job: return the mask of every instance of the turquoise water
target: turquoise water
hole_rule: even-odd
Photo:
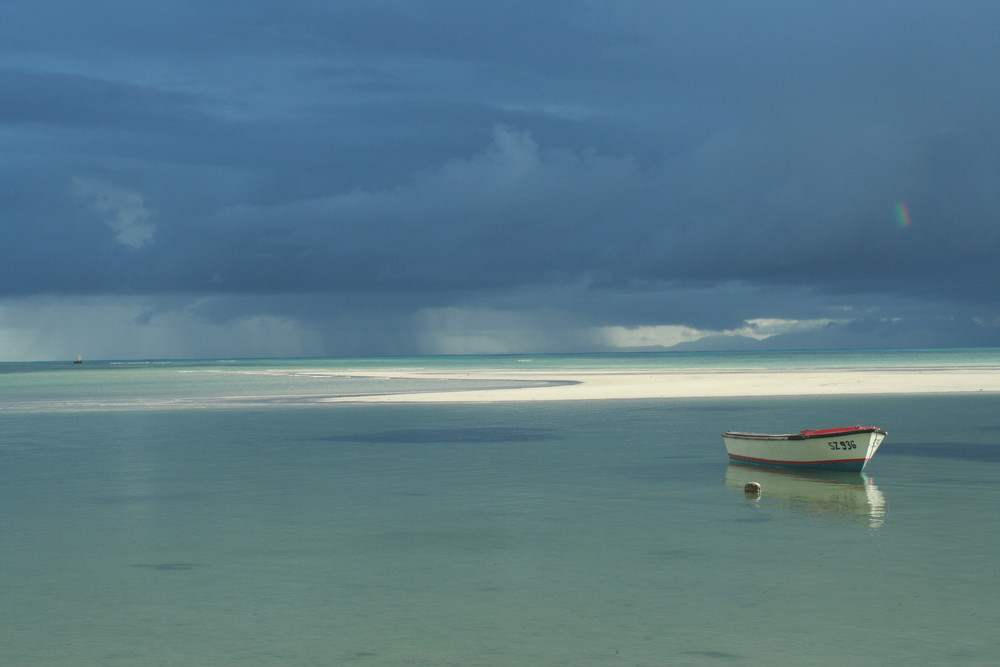
[[[985,350],[877,353],[741,355],[517,357],[68,364],[5,364],[0,371],[0,628],[0,665],[829,665],[992,665],[1000,663],[999,530],[1000,396],[992,394],[766,399],[712,399],[425,405],[319,404],[316,397],[471,386],[465,382],[382,380],[310,373],[311,369],[506,367],[524,363],[557,367],[732,367],[836,365],[993,365],[1000,352]],[[723,430],[789,430],[869,422],[889,430],[889,438],[863,475],[785,475],[728,466],[720,434]],[[760,481],[762,496],[745,496],[743,482]]]

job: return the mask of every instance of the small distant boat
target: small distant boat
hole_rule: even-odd
[[[83,360],[82,355],[78,353],[74,362],[72,363],[77,364],[82,364]]]
[[[794,434],[761,434],[730,431],[722,434],[730,460],[734,462],[761,466],[861,472],[876,453],[888,432],[876,426],[859,426],[811,430],[804,430]]]

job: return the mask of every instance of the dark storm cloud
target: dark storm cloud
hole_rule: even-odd
[[[193,101],[191,96],[145,89],[138,86],[116,83],[92,77],[56,73],[15,71],[0,69],[0,122],[10,126],[70,128],[84,129],[88,128],[148,131],[166,124],[175,124],[187,114],[185,106]]]
[[[399,2],[290,3],[216,2],[186,12],[169,3],[99,3],[95,7],[45,0],[0,9],[0,131],[5,189],[0,195],[0,290],[8,298],[63,294],[144,296],[154,300],[142,322],[198,299],[188,312],[216,321],[262,314],[344,325],[343,315],[401,329],[424,307],[533,313],[551,328],[677,324],[720,332],[756,319],[838,320],[815,335],[818,342],[904,340],[907,321],[925,333],[911,340],[949,340],[938,333],[961,329],[956,345],[998,341],[994,259],[1000,243],[995,214],[1000,209],[999,46],[990,29],[1000,14],[992,3],[896,2],[531,3]],[[906,204],[913,224],[900,227],[895,206]]]

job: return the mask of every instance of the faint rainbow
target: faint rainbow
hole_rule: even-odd
[[[912,221],[909,209],[902,201],[895,204],[895,211],[899,226],[902,228],[910,227]]]

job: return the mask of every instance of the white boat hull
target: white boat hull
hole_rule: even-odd
[[[731,461],[745,464],[778,467],[861,472],[876,452],[887,434],[884,430],[873,426],[865,427],[857,426],[780,435],[733,432],[723,433],[723,438]]]

